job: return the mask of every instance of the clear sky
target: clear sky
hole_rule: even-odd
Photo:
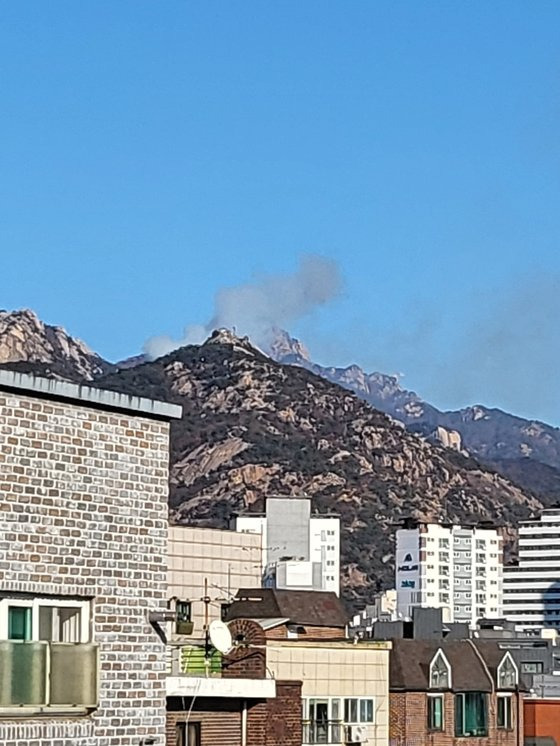
[[[344,283],[339,297],[290,321],[290,331],[302,337],[319,363],[359,363],[371,370],[404,373],[403,384],[438,406],[452,408],[478,402],[560,424],[560,313],[560,2],[315,1],[51,0],[0,1],[0,200],[1,308],[32,307],[46,321],[62,325],[113,361],[139,351],[148,337],[165,333],[179,338],[185,325],[209,323],[218,289],[242,284],[261,274],[294,273],[303,254],[317,254],[336,262]]]

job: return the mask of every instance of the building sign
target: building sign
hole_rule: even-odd
[[[415,581],[411,580],[403,580],[401,583],[401,587],[404,588],[415,588]]]
[[[414,562],[413,557],[411,553],[406,553],[403,560],[403,565],[398,566],[398,572],[412,572],[418,570],[418,564],[411,564]]]

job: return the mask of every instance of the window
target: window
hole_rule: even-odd
[[[521,663],[521,672],[529,674],[539,674],[543,673],[543,663],[540,661],[528,661]]]
[[[18,709],[24,707],[29,715],[48,714],[48,709],[67,714],[84,713],[98,706],[98,653],[96,644],[90,643],[90,602],[76,599],[48,597],[33,597],[22,593],[0,599],[0,670],[8,674],[3,676],[0,691],[0,708]]]
[[[487,698],[485,693],[481,692],[468,692],[455,694],[455,736],[485,736],[488,734],[487,721]]]
[[[502,729],[511,730],[512,728],[512,699],[511,695],[498,695],[497,702],[497,727]]]
[[[74,599],[42,598],[27,597],[22,595],[0,600],[0,639],[19,641],[34,641],[84,643],[90,640],[89,620],[90,614],[88,601]]]
[[[435,655],[430,664],[430,687],[439,689],[444,688],[450,688],[451,684],[451,671],[450,666],[441,650]]]
[[[344,720],[346,724],[369,723],[374,723],[374,703],[373,699],[363,699],[351,698],[344,700]]]
[[[231,605],[230,603],[221,603],[220,608],[220,615],[221,621],[225,622]]]
[[[507,652],[498,667],[498,687],[501,689],[510,689],[515,688],[517,681],[517,669],[510,654]]]
[[[430,731],[441,731],[445,728],[443,724],[444,720],[443,695],[428,695],[427,704],[427,726]]]
[[[187,601],[176,601],[176,616],[177,622],[191,622],[191,602]]]
[[[196,722],[191,722],[187,723],[177,723],[176,728],[176,746],[201,746],[201,730],[200,723]]]

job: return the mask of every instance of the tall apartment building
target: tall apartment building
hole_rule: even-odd
[[[560,629],[560,506],[543,510],[539,516],[529,520],[520,522],[518,531],[519,539],[519,556],[518,565],[504,568],[504,616],[522,629],[528,630],[549,627]]]
[[[410,618],[414,607],[429,607],[442,608],[443,619],[447,622],[465,622],[474,627],[478,618],[498,618],[502,613],[502,584],[503,562],[502,541],[496,529],[426,523],[398,530],[396,540],[396,567],[397,615],[402,618]]]
[[[108,391],[0,370],[0,482],[2,493],[0,517],[0,743],[42,746],[130,746],[151,739],[160,744],[165,730],[166,696],[165,649],[150,622],[150,613],[166,609],[166,559],[168,504],[169,419],[180,416],[181,407]]]
[[[246,514],[238,516],[235,521],[236,531],[257,533],[261,535],[263,563],[263,584],[281,589],[316,590],[332,591],[339,594],[340,586],[340,520],[337,515],[311,514],[311,500],[307,498],[291,498],[269,497],[266,502],[266,514]]]

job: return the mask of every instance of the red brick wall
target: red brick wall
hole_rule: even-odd
[[[301,681],[276,681],[276,698],[247,701],[247,746],[301,746],[302,726],[302,718]],[[168,708],[166,724],[166,746],[176,746],[176,724],[186,722],[201,724],[201,746],[241,746],[243,700],[237,699],[219,698],[196,698],[193,703],[192,698],[170,698],[168,702]]]
[[[255,622],[244,619],[237,619],[228,624],[234,641],[241,641],[240,645],[234,649],[230,655],[224,657],[222,675],[226,678],[266,678],[266,639],[263,629]]]
[[[301,746],[302,740],[302,718],[301,681],[276,681],[277,697],[258,704],[249,711],[248,720],[247,746]]]
[[[553,700],[526,699],[524,702],[525,726],[525,737],[547,737],[556,739],[556,743],[560,746],[560,700]]]
[[[299,639],[304,640],[313,640],[317,639],[326,640],[337,640],[345,638],[345,628],[341,627],[323,627],[302,625],[306,632],[298,635]],[[267,639],[286,639],[288,636],[288,630],[286,625],[281,625],[268,630],[265,633]]]
[[[427,694],[423,692],[391,692],[389,725],[390,733],[390,746],[460,746],[466,743],[465,739],[454,737],[454,693],[444,693],[444,732],[427,731]],[[489,724],[488,737],[468,738],[468,746],[520,746],[523,742],[523,708],[518,706],[522,700],[520,696],[512,694],[512,712],[513,730],[507,731],[496,727],[497,696],[489,696]]]
[[[176,724],[183,722],[201,723],[201,740],[202,746],[241,746],[241,712],[242,704],[240,700],[223,698],[213,700],[206,698],[195,699],[191,712],[189,712],[192,702],[191,698],[168,699],[168,709],[166,721],[166,746],[176,746]],[[172,710],[174,706],[182,709]]]

